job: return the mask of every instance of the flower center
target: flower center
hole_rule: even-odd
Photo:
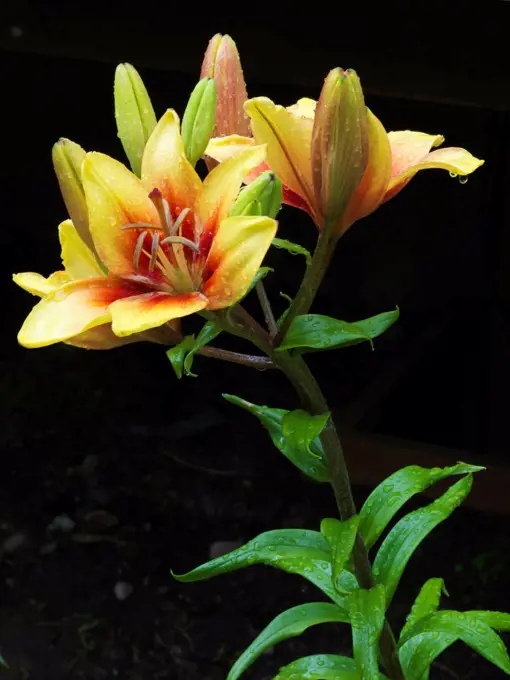
[[[134,250],[133,259],[133,265],[136,272],[140,272],[140,265],[142,254],[148,258],[147,268],[149,273],[153,273],[156,269],[161,272],[173,291],[188,292],[197,288],[198,272],[196,257],[200,251],[198,244],[193,240],[184,236],[182,232],[184,221],[190,212],[190,208],[184,208],[173,221],[170,208],[167,200],[163,198],[159,189],[155,189],[148,195],[157,210],[160,225],[141,222],[130,223],[122,226],[121,229],[140,229]],[[152,233],[149,251],[145,247],[149,229]]]

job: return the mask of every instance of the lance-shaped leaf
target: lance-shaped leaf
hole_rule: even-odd
[[[306,263],[308,266],[311,262],[311,254],[307,249],[300,245],[285,239],[275,238],[272,242],[273,246],[278,248],[283,249],[294,255],[301,255],[305,257]]]
[[[141,172],[141,165],[143,153],[148,140],[156,126],[156,118],[149,95],[139,74],[131,64],[120,64],[115,71],[114,92],[115,115],[119,137],[134,173],[139,177]]]
[[[442,645],[437,645],[437,648],[446,644],[446,640],[452,638],[461,640],[489,661],[510,675],[510,660],[504,644],[500,637],[483,621],[478,617],[476,612],[461,612],[444,610],[420,619],[412,626],[408,630],[399,645],[401,648],[400,655],[406,659],[406,665],[412,665],[403,651],[405,645],[412,641],[414,637],[428,634],[435,635],[438,640],[442,636]],[[428,650],[423,646],[414,648],[413,669],[416,673],[415,677],[419,678],[418,671],[425,672],[430,664],[430,656],[425,657],[425,651],[430,651],[430,641]]]
[[[333,569],[333,584],[338,589],[338,580],[345,567],[351,555],[354,545],[358,529],[359,521],[359,516],[355,515],[347,520],[341,521],[335,518],[326,518],[321,523],[321,532],[327,540],[331,548],[332,563]]]
[[[461,462],[453,466],[442,468],[425,468],[418,466],[409,466],[397,471],[377,486],[367,499],[361,509],[359,531],[367,548],[372,547],[381,535],[391,520],[406,502],[415,495],[422,492],[433,484],[447,477],[472,473],[483,470],[483,467],[470,465]]]
[[[431,666],[437,657],[451,645],[458,640],[458,636],[446,633],[431,632],[419,634],[413,637],[404,644],[399,650],[398,655],[406,680],[428,680]]]
[[[467,475],[455,484],[431,504],[408,514],[399,521],[388,534],[378,551],[373,564],[373,571],[376,582],[385,586],[388,605],[391,600],[406,566],[410,558],[423,539],[440,523],[450,516],[454,509],[460,505],[468,494],[472,485],[472,475]]]
[[[183,116],[181,130],[182,138],[184,143],[186,156],[193,167],[203,155],[208,144],[215,124],[216,106],[216,85],[212,78],[204,77],[195,87],[190,97]]]
[[[328,654],[319,654],[301,658],[281,668],[273,680],[359,680],[360,676],[355,662],[353,658],[338,655]],[[384,676],[379,673],[378,680],[384,680]]]
[[[266,531],[238,549],[214,559],[184,574],[174,576],[179,582],[192,582],[204,580],[256,564],[263,564],[302,576],[317,587],[346,612],[348,604],[346,598],[338,594],[333,586],[331,578],[332,574],[331,554],[328,542],[319,532],[295,529]],[[345,578],[340,578],[339,585],[347,592],[358,585],[352,582],[353,577],[345,571]]]
[[[191,370],[195,353],[214,339],[221,333],[221,329],[213,322],[207,322],[203,327],[196,338],[194,335],[186,336],[182,342],[167,351],[167,355],[177,376],[180,380],[184,374],[193,377],[197,376],[191,372]]]
[[[379,585],[367,590],[359,589],[350,594],[350,613],[353,641],[353,654],[358,668],[359,676],[362,680],[372,680],[378,677],[379,672],[378,665],[378,641],[384,626],[385,614],[385,591],[383,586]]]
[[[282,351],[296,348],[318,350],[326,350],[350,346],[367,341],[371,343],[373,338],[377,337],[383,333],[396,322],[399,316],[399,310],[398,309],[353,323],[338,320],[324,315],[310,314],[297,316],[292,322],[282,342],[276,351]]]
[[[442,593],[446,593],[444,582],[442,578],[432,578],[427,580],[421,589],[413,604],[411,611],[407,617],[406,622],[401,632],[401,638],[405,637],[409,629],[419,620],[437,611]]]
[[[318,624],[336,622],[348,622],[345,612],[333,604],[319,602],[317,603],[309,603],[289,609],[277,616],[258,636],[238,659],[229,672],[226,680],[237,680],[244,672],[265,650],[282,641],[300,635],[310,627]]]
[[[301,410],[291,412],[287,410],[256,405],[233,395],[224,394],[223,397],[228,401],[246,410],[256,416],[267,430],[274,444],[280,452],[306,475],[318,482],[324,482],[329,480],[328,470],[322,445],[318,436],[327,422],[329,414],[313,416]]]

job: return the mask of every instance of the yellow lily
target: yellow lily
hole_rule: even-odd
[[[313,175],[312,140],[314,133],[316,102],[308,97],[287,108],[275,104],[267,97],[257,97],[246,102],[245,109],[250,119],[253,137],[235,135],[212,139],[206,150],[207,155],[221,162],[254,145],[267,144],[267,161],[251,174],[249,180],[270,167],[284,184],[283,198],[285,203],[304,210],[310,214],[319,229],[323,229],[324,223],[314,189]],[[431,151],[444,142],[444,136],[406,130],[387,133],[382,124],[371,111],[367,109],[368,133],[368,158],[364,173],[346,209],[343,217],[336,226],[337,235],[341,235],[357,220],[368,215],[399,192],[421,170],[431,168],[444,169],[455,175],[467,176],[484,163],[464,149],[452,147]]]
[[[160,327],[178,318],[203,310],[216,310],[232,305],[246,293],[276,232],[276,221],[266,217],[227,217],[245,175],[262,162],[265,156],[265,146],[256,146],[220,165],[202,182],[186,158],[176,113],[170,109],[160,120],[144,148],[140,180],[118,161],[99,153],[88,153],[82,165],[82,178],[88,214],[89,227],[96,253],[108,273],[101,271],[71,274],[72,280],[54,279],[59,285],[46,294],[27,317],[18,337],[20,344],[29,347],[39,347],[76,338],[82,333],[110,324],[114,335],[123,338]],[[29,290],[28,278],[18,275],[17,282]]]

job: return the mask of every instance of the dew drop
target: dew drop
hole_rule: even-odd
[[[455,178],[457,177],[457,173],[450,171],[449,173],[450,177]]]
[[[469,178],[467,177],[469,176],[459,176],[458,180],[460,184],[464,184],[463,185],[467,183]]]

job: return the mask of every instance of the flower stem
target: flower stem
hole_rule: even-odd
[[[273,338],[278,334],[278,327],[273,312],[266,290],[262,281],[259,281],[256,285],[256,291],[264,316],[270,337]]]
[[[269,358],[265,356],[250,355],[217,348],[208,346],[204,346],[199,350],[199,354],[213,358],[223,360],[229,362],[243,365],[261,370],[277,368],[273,361]]]
[[[330,419],[320,436],[326,458],[332,485],[340,517],[343,521],[357,514],[351,488],[348,471],[341,443],[334,422]],[[273,361],[285,374],[296,390],[306,410],[315,415],[322,414],[329,411],[328,405],[316,380],[304,361],[300,356],[292,356],[286,352],[279,353],[275,352],[272,356]],[[405,680],[398,657],[394,635],[386,619],[379,644],[382,663],[391,680]],[[369,589],[375,585],[367,550],[359,534],[353,550],[354,569],[360,588]]]
[[[332,237],[331,233],[320,232],[316,247],[310,264],[307,268],[298,291],[291,304],[276,339],[276,345],[283,339],[294,318],[298,315],[305,314],[309,311],[326,272],[336,244],[336,238]]]

